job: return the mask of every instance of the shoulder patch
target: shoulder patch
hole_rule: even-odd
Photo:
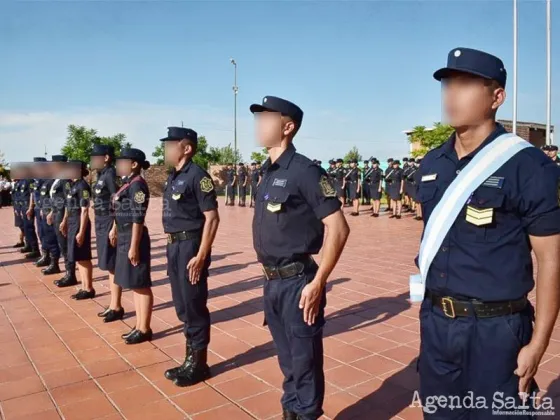
[[[82,192],[82,196],[84,199],[88,199],[90,196],[89,191],[88,191],[84,189]]]
[[[323,175],[321,177],[319,182],[321,189],[322,192],[325,197],[336,197],[336,190],[335,190],[327,176]]]
[[[200,184],[200,188],[202,192],[207,193],[213,190],[214,189],[214,185],[211,179],[207,177],[205,177],[201,179]]]
[[[145,201],[145,197],[146,199],[145,193],[142,191],[137,191],[134,196],[134,201],[139,204],[143,204]]]
[[[119,176],[118,175],[115,179],[115,183],[117,187],[121,188],[123,184],[122,178]]]

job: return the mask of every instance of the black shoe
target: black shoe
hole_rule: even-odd
[[[94,289],[91,290],[91,291],[87,291],[82,289],[75,294],[70,296],[72,299],[77,300],[82,300],[91,299],[95,298],[96,293]]]
[[[55,280],[54,279],[53,284],[58,285],[58,283],[68,280],[70,276],[70,274],[67,270],[65,274],[61,279],[57,280]]]
[[[121,310],[109,310],[103,320],[104,323],[108,323],[119,320],[122,320],[125,312],[123,308],[119,309]]]
[[[97,316],[103,318],[112,310],[108,307],[106,308],[101,312],[97,313]]]
[[[351,212],[350,215],[353,216],[357,216],[360,214],[357,212]]]
[[[152,337],[152,330],[148,330],[148,331],[144,333],[139,330],[136,330],[135,332],[128,336],[125,340],[125,344],[139,344],[147,341],[151,341]],[[124,309],[123,312],[124,314]]]
[[[378,213],[374,213],[370,216],[373,217],[379,217],[379,214]]]
[[[173,382],[176,386],[182,387],[191,386],[201,382],[209,378],[210,376],[210,370],[207,364],[207,349],[200,350],[191,350],[190,359],[192,361],[188,366],[178,371]]]
[[[57,260],[52,260],[50,264],[47,268],[43,269],[42,272],[44,275],[48,275],[59,274],[61,271]]]
[[[136,328],[131,329],[129,332],[128,332],[121,335],[121,338],[124,339],[128,338],[131,335],[136,331]]]
[[[393,214],[392,214],[388,217],[390,218],[394,218],[397,216]]]
[[[30,246],[26,245],[24,247],[20,249],[20,252],[23,253],[28,253],[33,251],[33,250]]]
[[[165,378],[171,380],[175,380],[177,376],[182,370],[189,369],[192,364],[193,360],[193,352],[191,348],[187,342],[186,349],[185,358],[182,364],[176,367],[166,370],[164,374]]]
[[[298,420],[298,418],[297,414],[291,411],[287,410],[284,409],[282,415],[282,420]]]
[[[47,267],[51,264],[51,260],[50,255],[48,252],[44,252],[42,257],[40,259],[35,262],[35,266],[39,268],[43,267]]]
[[[16,244],[11,247],[13,248],[23,248],[25,246],[24,242],[20,242],[16,243]]]
[[[397,219],[401,219],[401,215],[396,215],[395,219],[396,218]]]
[[[32,251],[28,253],[25,255],[25,259],[35,259],[41,257],[41,255],[39,251],[37,250],[32,250]]]
[[[55,283],[56,286],[62,288],[67,287],[74,286],[78,284],[78,282],[75,276],[69,276],[68,278],[64,278],[56,282]]]

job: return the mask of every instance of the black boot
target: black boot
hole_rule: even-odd
[[[61,288],[66,287],[74,286],[78,284],[77,277],[76,279],[75,273],[70,273],[68,276],[62,279],[55,283],[56,285],[57,286]]]
[[[210,376],[210,370],[207,364],[207,348],[199,350],[191,350],[192,363],[186,368],[181,369],[177,374],[173,382],[176,386],[183,387],[195,385],[209,378]]]
[[[47,267],[51,264],[51,260],[49,251],[45,251],[44,249],[42,256],[39,260],[36,261],[35,266],[40,268],[43,267]]]
[[[192,350],[187,343],[186,349],[186,353],[185,358],[183,363],[177,367],[169,369],[165,371],[165,375],[166,379],[173,380],[175,380],[177,376],[181,370],[188,369],[192,363]]]
[[[32,249],[31,252],[27,253],[25,256],[26,259],[35,259],[41,257],[41,255],[38,249]]]
[[[48,275],[59,274],[61,271],[59,266],[58,259],[51,259],[51,261],[50,265],[46,268],[42,270],[43,275]]]
[[[21,253],[28,253],[32,251],[32,249],[29,245],[25,244],[26,245],[22,248],[20,250]]]
[[[298,418],[297,414],[291,411],[284,409],[283,408],[282,420],[298,420]]]
[[[23,248],[25,246],[24,242],[19,242],[14,245],[13,244],[13,248]]]

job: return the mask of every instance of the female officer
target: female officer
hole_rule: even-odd
[[[79,161],[70,161],[69,165],[71,172],[72,180],[67,197],[66,212],[60,227],[61,232],[67,237],[68,257],[69,264],[77,264],[80,275],[82,286],[78,292],[70,297],[76,300],[91,299],[95,297],[95,291],[93,288],[92,269],[91,234],[91,224],[89,218],[89,209],[91,193],[90,186],[83,178],[89,174],[85,162]]]
[[[392,209],[393,213],[389,218],[395,218],[400,219],[401,217],[403,186],[404,186],[403,175],[403,170],[399,167],[401,163],[397,160],[392,161],[392,169],[386,177],[387,183],[388,192],[388,196],[390,199],[390,205]]]
[[[142,169],[146,170],[150,166],[143,151],[136,149],[123,149],[117,160],[117,174],[122,177],[126,177],[126,182],[117,192],[114,198],[114,202],[116,226],[110,233],[110,238],[116,238],[117,253],[116,258],[115,281],[120,287],[133,290],[136,314],[136,326],[128,333],[122,336],[126,344],[136,344],[151,340],[152,336],[152,331],[150,327],[153,303],[153,296],[151,288],[151,247],[149,234],[144,222],[149,200],[149,191],[148,186],[141,174]]]
[[[370,176],[370,180],[369,187],[370,190],[369,195],[371,201],[372,207],[372,217],[379,217],[381,195],[382,187],[383,171],[379,167],[379,161],[376,159],[372,159],[372,172]]]
[[[114,278],[116,259],[116,248],[112,245],[109,237],[109,233],[112,229],[114,225],[114,214],[112,206],[112,199],[117,190],[117,178],[116,171],[113,165],[114,161],[114,147],[107,145],[95,145],[92,151],[91,158],[91,168],[97,170],[98,176],[93,188],[93,195],[94,199],[93,204],[95,215],[95,227],[97,242],[98,265],[101,270],[109,272],[109,279],[111,294],[111,301],[109,306],[103,311],[97,314],[107,323],[122,319],[124,315],[124,310],[121,304],[122,288],[115,283]]]

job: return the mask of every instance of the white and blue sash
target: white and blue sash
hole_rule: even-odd
[[[500,136],[480,150],[458,175],[446,190],[442,198],[432,212],[426,225],[420,247],[418,262],[420,273],[410,276],[410,288],[411,300],[418,301],[423,299],[428,272],[434,258],[442,244],[444,239],[467,201],[473,192],[512,157],[522,150],[528,147],[533,147],[530,143],[511,133],[507,133]]]

